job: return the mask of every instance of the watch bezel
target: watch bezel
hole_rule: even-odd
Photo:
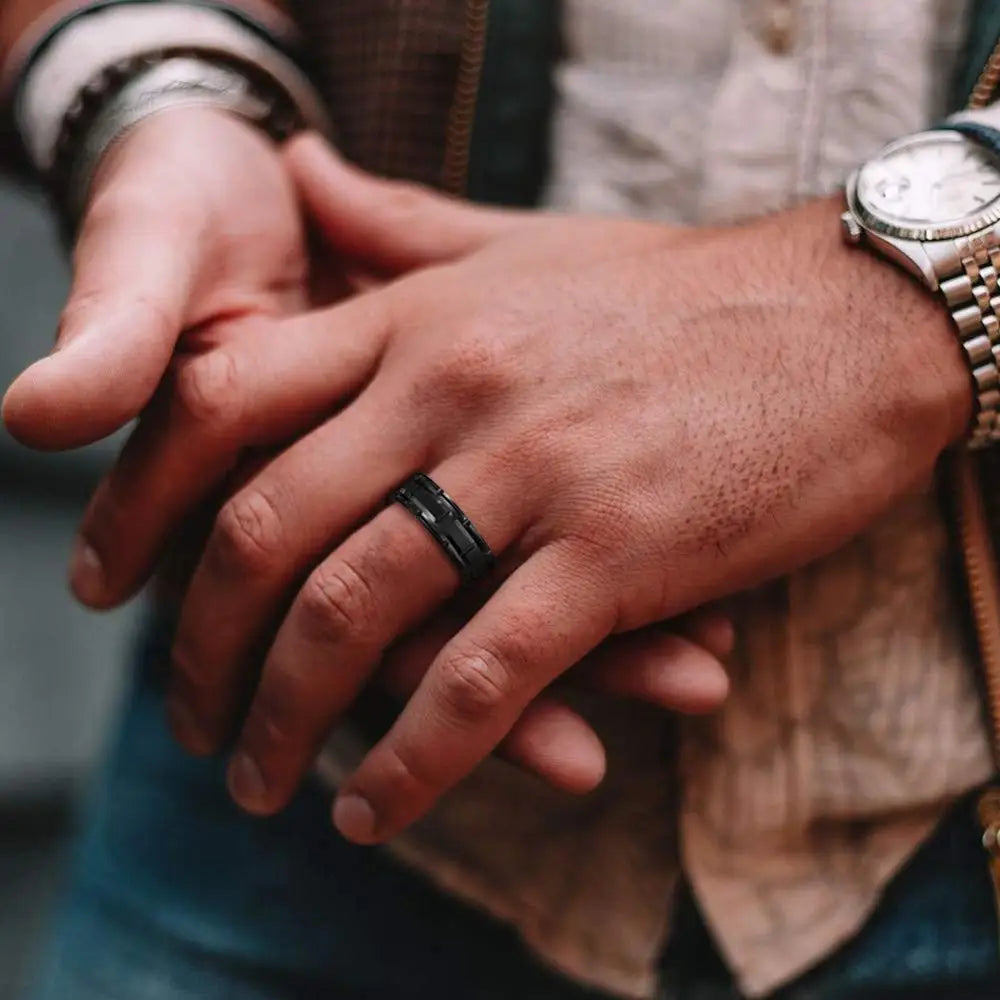
[[[895,222],[871,209],[861,201],[857,189],[860,175],[868,164],[910,146],[941,141],[976,145],[969,139],[957,131],[939,129],[925,131],[904,137],[885,146],[878,155],[855,171],[848,184],[847,197],[850,208],[866,228],[883,235],[926,242],[972,235],[1000,222],[1000,195],[976,213],[939,223],[921,226],[909,226]],[[987,151],[991,161],[1000,175],[1000,158]]]

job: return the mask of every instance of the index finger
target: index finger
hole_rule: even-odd
[[[374,747],[342,789],[332,812],[335,825],[346,838],[365,845],[387,841],[427,812],[437,799],[462,779],[501,743],[533,698],[612,632],[616,611],[593,576],[582,569],[570,551],[554,546],[539,552],[520,568],[456,637],[442,650],[390,732]]]

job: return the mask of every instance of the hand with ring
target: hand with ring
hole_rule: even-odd
[[[258,435],[230,406],[229,390],[210,371],[216,359],[225,367],[226,345],[272,328],[280,316],[351,291],[347,270],[367,286],[406,270],[435,265],[462,248],[394,234],[395,201],[381,199],[369,205],[333,261],[314,254],[310,275],[299,213],[287,172],[273,146],[244,123],[213,110],[186,108],[152,117],[117,145],[98,174],[74,256],[74,280],[54,353],[28,370],[6,395],[4,415],[10,430],[25,443],[44,448],[70,447],[98,439],[142,412],[139,430],[93,503],[74,562],[74,585],[84,602],[102,608],[124,601],[143,583],[158,553],[171,564],[188,558],[176,536],[197,535],[198,518],[186,517],[198,501],[218,502],[216,488],[245,476],[261,458],[243,439],[269,447],[286,443],[315,424],[320,415],[293,403],[263,416]],[[728,682],[720,661],[732,645],[732,628],[721,615],[706,611],[666,627],[653,627],[606,643],[572,673],[572,682],[611,696],[641,699],[664,708],[688,712],[710,711],[724,698]],[[586,792],[602,779],[604,751],[592,728],[551,691],[532,703],[499,749],[503,755],[561,788]],[[183,674],[176,675],[174,730],[197,753],[220,747],[238,720],[237,705],[256,666],[248,645],[266,638],[272,623],[264,618],[228,626],[220,614],[211,670],[192,679],[186,699],[200,712],[200,729],[183,720]],[[434,656],[465,622],[453,606],[394,644],[381,657],[377,682],[401,699],[411,695]],[[266,799],[246,803],[259,810],[275,809],[294,787],[301,770],[297,762]],[[301,745],[310,747],[320,738],[304,719]],[[291,565],[309,569],[300,552],[287,553]]]
[[[333,817],[344,835],[361,843],[378,843],[398,833],[512,734],[543,691],[607,640],[683,613],[831,551],[925,478],[946,444],[962,435],[969,405],[966,379],[938,309],[890,268],[879,269],[838,247],[835,203],[821,202],[739,228],[692,232],[642,223],[504,213],[467,207],[405,185],[376,181],[338,161],[314,137],[294,141],[286,159],[315,220],[339,253],[390,275],[422,269],[336,307],[265,325],[179,361],[163,408],[150,413],[86,517],[83,535],[100,555],[101,577],[77,575],[76,590],[95,605],[121,599],[148,573],[177,513],[189,510],[232,466],[241,449],[273,448],[312,428],[247,478],[221,509],[187,592],[174,650],[173,718],[188,742],[214,746],[232,719],[246,666],[261,641],[269,643],[261,676],[231,764],[231,788],[246,807],[268,813],[285,803],[327,732],[383,661],[454,598],[462,582],[496,558],[480,608],[420,666],[418,684],[395,724],[340,791]],[[842,288],[850,287],[876,322],[860,336],[845,331]],[[820,264],[794,284],[769,280],[816,250],[827,246]],[[921,341],[911,363],[890,348],[904,326]],[[406,503],[383,504],[401,486]]]

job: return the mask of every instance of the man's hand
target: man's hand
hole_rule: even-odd
[[[369,843],[393,837],[507,737],[534,697],[609,636],[659,621],[798,566],[836,547],[928,476],[940,452],[963,433],[971,405],[968,380],[943,309],[893,268],[839,245],[834,203],[818,203],[744,227],[704,232],[604,220],[573,220],[481,211],[365,176],[330,157],[315,139],[302,139],[288,153],[304,198],[337,249],[397,268],[431,244],[449,261],[346,303],[248,336],[188,362],[181,383],[221,405],[212,432],[196,436],[165,423],[157,442],[122,471],[123,497],[147,498],[166,456],[183,449],[189,468],[223,469],[236,441],[253,445],[289,412],[320,425],[254,475],[223,507],[189,590],[174,652],[175,704],[198,732],[218,728],[241,660],[270,625],[279,623],[231,770],[231,784],[243,805],[265,813],[284,803],[332,721],[345,710],[389,646],[451,597],[458,583],[454,569],[412,517],[397,505],[378,512],[390,490],[416,470],[425,470],[458,501],[500,557],[499,587],[465,626],[438,651],[400,718],[340,794],[334,818],[347,837]],[[151,561],[163,512],[129,505],[94,516],[85,530],[109,540],[108,524],[129,525],[135,509],[148,512],[144,525],[117,534],[116,581]],[[307,577],[288,612],[284,593]]]
[[[248,318],[276,315],[304,307],[307,266],[298,204],[276,147],[254,128],[221,111],[187,108],[164,112],[143,122],[112,151],[98,174],[75,250],[72,287],[52,355],[29,368],[11,387],[4,400],[3,417],[9,431],[25,444],[40,448],[72,448],[104,437],[140,414],[163,378],[182,332],[197,329],[216,331],[224,324],[229,336]]]
[[[433,244],[446,262],[339,306],[256,331],[185,362],[180,381],[190,398],[215,400],[211,430],[168,421],[118,472],[120,504],[93,510],[84,531],[104,540],[106,600],[152,558],[171,511],[151,507],[162,467],[187,484],[227,468],[236,442],[256,446],[287,416],[319,425],[255,474],[223,507],[189,589],[174,651],[175,707],[197,732],[212,732],[228,714],[240,662],[280,620],[231,770],[231,785],[244,806],[270,812],[287,799],[332,721],[347,708],[389,647],[453,596],[458,576],[421,527],[399,505],[378,511],[390,490],[416,470],[425,470],[458,501],[500,557],[499,586],[469,622],[437,652],[401,716],[340,794],[334,817],[343,833],[360,842],[384,841],[410,823],[511,733],[533,698],[609,636],[641,628],[805,563],[842,543],[929,475],[940,452],[963,432],[971,405],[968,382],[944,309],[892,268],[839,246],[835,205],[822,202],[740,228],[703,232],[616,221],[549,218],[473,210],[409,187],[374,181],[330,157],[315,139],[302,139],[289,152],[289,163],[318,222],[341,252],[395,268]],[[307,577],[290,609],[284,594]]]
[[[142,124],[115,149],[97,177],[75,255],[73,285],[53,355],[30,368],[7,393],[3,415],[13,435],[42,449],[72,447],[100,438],[142,413],[142,418],[117,469],[101,486],[91,506],[71,570],[74,588],[85,602],[103,608],[129,597],[147,578],[170,533],[197,500],[207,500],[243,458],[243,439],[225,437],[232,430],[225,388],[186,378],[192,357],[209,356],[249,330],[270,337],[277,318],[306,306],[308,266],[297,202],[276,149],[255,130],[222,112],[185,109],[164,113]],[[701,615],[672,634],[660,629],[621,640],[578,671],[580,682],[602,691],[688,711],[710,711],[725,695],[728,683],[719,660],[732,645],[732,627],[717,615]],[[506,756],[563,788],[584,792],[603,776],[603,749],[588,724],[554,697],[533,704],[502,748]],[[363,258],[363,268],[387,275],[437,262],[465,248],[420,240],[352,243],[353,229],[345,232],[339,259]],[[439,623],[394,648],[386,664],[385,685],[401,696],[413,691],[433,652],[449,638]],[[319,417],[290,402],[262,427],[257,445],[284,441],[309,428]],[[340,268],[314,268],[313,284],[329,296],[345,290]],[[226,441],[221,461],[204,468],[205,450],[191,445],[206,438]],[[387,219],[392,206],[373,206],[368,220]],[[138,481],[129,472],[136,464],[150,473]],[[455,240],[482,239],[481,233],[456,233]],[[235,682],[229,695],[237,700],[241,689]],[[181,435],[165,437],[166,423]]]

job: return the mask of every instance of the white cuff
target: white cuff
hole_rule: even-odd
[[[329,135],[329,120],[319,95],[299,68],[275,47],[222,11],[181,3],[166,2],[154,4],[117,5],[78,19],[61,31],[34,64],[23,83],[15,112],[17,124],[34,166],[44,173],[51,168],[64,118],[82,90],[105,69],[128,58],[163,49],[184,48],[221,51],[260,67],[291,95],[308,125]]]

